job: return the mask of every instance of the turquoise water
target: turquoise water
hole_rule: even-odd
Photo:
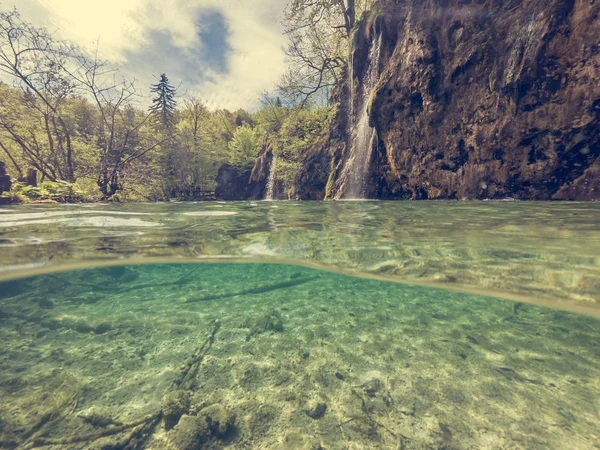
[[[600,203],[484,202],[234,202],[103,205],[36,205],[0,207],[0,279],[20,276],[33,270],[43,272],[68,265],[76,267],[89,262],[122,260],[136,262],[159,258],[192,261],[229,258],[298,263],[330,270],[342,270],[362,276],[378,276],[392,280],[478,293],[600,315]]]
[[[365,202],[326,204],[252,203],[163,205],[19,207],[0,211],[0,448],[105,449],[137,448],[396,449],[548,449],[594,449],[600,440],[600,324],[598,317],[598,207],[584,204],[494,204]]]
[[[233,418],[223,434],[207,433],[207,443],[223,442],[234,448],[421,448],[566,448],[594,448],[600,428],[600,323],[594,318],[486,297],[387,282],[354,278],[295,266],[250,264],[145,265],[101,268],[51,274],[0,284],[2,363],[0,406],[4,447],[36,447],[53,442],[61,448],[117,448],[132,437],[133,426],[106,437],[97,437],[121,424],[135,423],[161,412],[163,396],[183,391],[190,402],[183,412],[200,417],[207,406],[220,404]],[[177,437],[177,428],[168,432],[158,423],[136,444],[144,448],[164,448]],[[176,383],[191,366],[192,375],[186,383]],[[213,332],[215,341],[206,345]]]

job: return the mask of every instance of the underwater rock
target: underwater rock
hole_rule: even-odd
[[[103,334],[113,329],[113,327],[111,323],[107,321],[103,321],[96,325],[91,324],[82,318],[74,318],[68,317],[60,319],[49,317],[40,318],[39,322],[42,327],[52,330],[56,330],[61,328],[75,331],[81,333],[88,333]]]
[[[47,328],[51,330],[55,330],[61,327],[61,321],[57,319],[51,318],[46,318],[48,319],[43,319],[40,323],[41,327]]]
[[[111,322],[105,321],[97,325],[93,328],[93,332],[96,334],[103,334],[113,329]]]
[[[106,427],[110,425],[115,425],[119,426],[123,423],[116,421],[110,417],[99,413],[92,413],[88,415],[79,415],[78,417],[85,422],[95,427]]]
[[[283,444],[279,448],[287,450],[293,449],[296,450],[323,450],[323,448],[316,438],[303,434],[300,432],[295,430],[291,430],[286,433]]]
[[[176,390],[166,394],[162,400],[162,408],[165,427],[168,431],[175,426],[183,415],[188,413],[190,408],[190,398],[188,392],[181,390]]]
[[[375,378],[361,385],[368,397],[372,398],[376,396],[377,392],[383,389],[384,387],[383,383],[379,379]]]
[[[266,435],[279,415],[278,409],[269,405],[261,405],[245,418],[246,425],[254,439],[262,435]]]
[[[446,442],[452,440],[453,435],[447,424],[440,422],[438,424],[440,429],[442,433],[443,438]]]
[[[208,440],[210,436],[210,432],[206,420],[202,417],[183,415],[180,419],[178,424],[171,430],[167,434],[167,438],[173,449],[180,450],[196,450],[200,448],[202,444]]]
[[[37,301],[39,307],[43,309],[53,309],[54,307],[54,302],[51,300],[42,298]]]
[[[312,401],[306,406],[305,413],[310,417],[315,420],[319,419],[323,417],[327,409],[327,405],[322,402]]]
[[[246,325],[250,330],[246,340],[248,340],[255,335],[256,335],[271,331],[274,332],[282,332],[284,328],[283,325],[283,319],[281,315],[278,311],[272,311],[262,316],[249,320]]]
[[[205,419],[212,434],[220,438],[226,437],[233,429],[235,418],[236,415],[220,404],[214,404],[201,410],[200,415],[205,417]]]
[[[471,343],[477,345],[479,344],[479,342],[475,337],[468,335],[467,334],[466,339]]]
[[[89,333],[93,331],[93,327],[86,321],[82,319],[65,318],[60,321],[61,327],[69,329],[82,333]]]

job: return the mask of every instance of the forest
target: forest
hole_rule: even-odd
[[[156,77],[156,84],[140,87],[135,80],[126,78],[98,55],[56,38],[45,29],[26,22],[16,9],[0,12],[0,157],[12,182],[11,190],[1,194],[12,201],[122,201],[197,200],[213,198],[218,169],[225,165],[241,170],[250,170],[260,152],[268,152],[277,161],[272,168],[275,178],[288,198],[295,198],[294,185],[304,156],[325,132],[337,108],[330,95],[346,65],[348,40],[356,17],[356,2],[293,0],[283,14],[288,45],[285,49],[289,67],[280,84],[270,93],[264,92],[257,110],[209,110],[201,99],[202,93],[189,93],[184,86],[175,86],[164,72]]]

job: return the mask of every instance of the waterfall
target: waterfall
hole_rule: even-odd
[[[276,155],[273,155],[271,162],[269,166],[269,173],[266,188],[265,200],[270,201],[274,200],[275,172],[277,157]]]
[[[377,134],[375,129],[369,126],[369,119],[367,108],[370,97],[379,79],[379,70],[382,40],[382,36],[380,32],[378,38],[373,40],[369,52],[368,63],[361,84],[356,88],[353,81],[351,87],[351,99],[350,118],[348,122],[350,126],[350,152],[343,171],[345,182],[344,190],[338,195],[342,198],[353,199],[366,199],[366,182],[373,149],[377,142]],[[356,99],[357,109],[353,106]]]

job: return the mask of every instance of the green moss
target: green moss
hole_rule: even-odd
[[[388,82],[389,76],[389,70],[387,66],[382,72],[374,88],[371,92],[367,105],[367,113],[370,117],[373,106],[374,101],[375,102],[378,93],[383,89],[384,89]]]
[[[247,336],[247,340],[256,335],[261,334],[267,332],[282,332],[284,328],[283,325],[283,319],[281,315],[278,311],[271,311],[271,312],[249,320],[247,323],[247,327],[251,329]]]
[[[333,197],[334,192],[335,176],[335,157],[332,157],[330,163],[330,170],[325,190],[325,200],[331,200]]]

